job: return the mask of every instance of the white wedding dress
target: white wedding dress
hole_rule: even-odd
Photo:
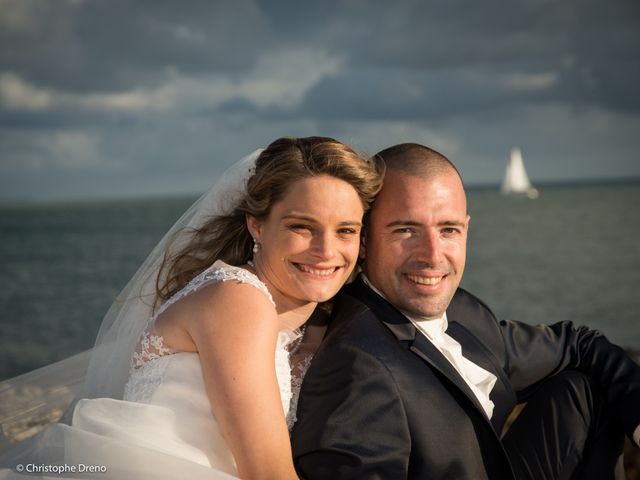
[[[198,353],[177,352],[165,347],[163,339],[154,332],[155,318],[176,301],[213,282],[234,281],[252,285],[261,291],[274,303],[265,285],[253,274],[246,270],[217,261],[164,304],[150,320],[142,336],[139,348],[134,354],[131,371],[122,400],[106,398],[80,400],[75,408],[71,425],[56,424],[41,433],[40,448],[60,448],[58,458],[64,458],[64,468],[76,468],[75,472],[59,473],[44,473],[45,478],[69,478],[166,479],[189,478],[225,479],[236,478],[237,472],[234,460],[212,412],[205,388]],[[292,371],[289,359],[291,347],[300,337],[300,333],[283,328],[278,335],[274,361],[284,411],[290,429],[295,421],[296,402],[303,376],[311,359],[309,355]],[[29,478],[12,471],[0,472],[0,478]],[[21,460],[28,466],[29,457]],[[50,452],[42,458],[52,458]]]

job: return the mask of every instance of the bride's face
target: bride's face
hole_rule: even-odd
[[[279,308],[324,301],[334,296],[347,279],[354,267],[358,256],[360,233],[362,225],[363,207],[357,192],[349,183],[331,176],[324,175],[296,181],[292,184],[283,198],[272,206],[269,216],[262,222],[250,216],[247,221],[251,234],[260,245],[259,251],[253,255],[259,277],[267,284]]]

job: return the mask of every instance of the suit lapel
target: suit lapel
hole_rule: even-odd
[[[483,416],[489,422],[486,413],[475,395],[461,376],[444,355],[423,335],[419,333],[411,321],[388,302],[377,294],[366,285],[360,276],[350,285],[346,288],[346,292],[363,302],[374,311],[377,317],[391,332],[398,340],[407,344],[410,351],[422,359],[456,388],[460,390]]]
[[[496,384],[489,395],[495,406],[494,413],[492,416],[491,421],[497,432],[503,422],[503,412],[498,410],[501,405],[510,405],[514,400],[507,393],[512,390],[506,388],[508,381],[503,370],[496,363],[492,356],[468,330],[458,322],[450,320],[446,334],[447,333],[461,345],[462,349],[462,353],[465,358],[493,374],[497,377]]]
[[[459,343],[462,347],[463,356],[477,365],[497,376],[498,382],[507,385],[509,381],[504,371],[493,356],[480,342],[477,338],[473,335],[462,325],[455,321],[450,321],[448,326],[447,333]]]
[[[429,364],[465,395],[468,399],[483,416],[488,421],[490,421],[475,394],[471,390],[466,382],[443,354],[423,335],[419,333],[412,344],[409,349]]]

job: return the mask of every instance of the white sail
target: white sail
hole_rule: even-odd
[[[505,174],[501,188],[501,193],[509,195],[514,194],[525,195],[530,198],[537,198],[539,194],[538,190],[534,188],[531,184],[525,168],[520,149],[514,147],[511,151],[510,160],[506,168]]]

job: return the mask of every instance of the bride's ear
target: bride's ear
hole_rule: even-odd
[[[255,217],[249,214],[245,214],[246,223],[247,227],[250,234],[253,237],[254,241],[258,241],[260,237],[261,232],[261,228],[262,222]]]

